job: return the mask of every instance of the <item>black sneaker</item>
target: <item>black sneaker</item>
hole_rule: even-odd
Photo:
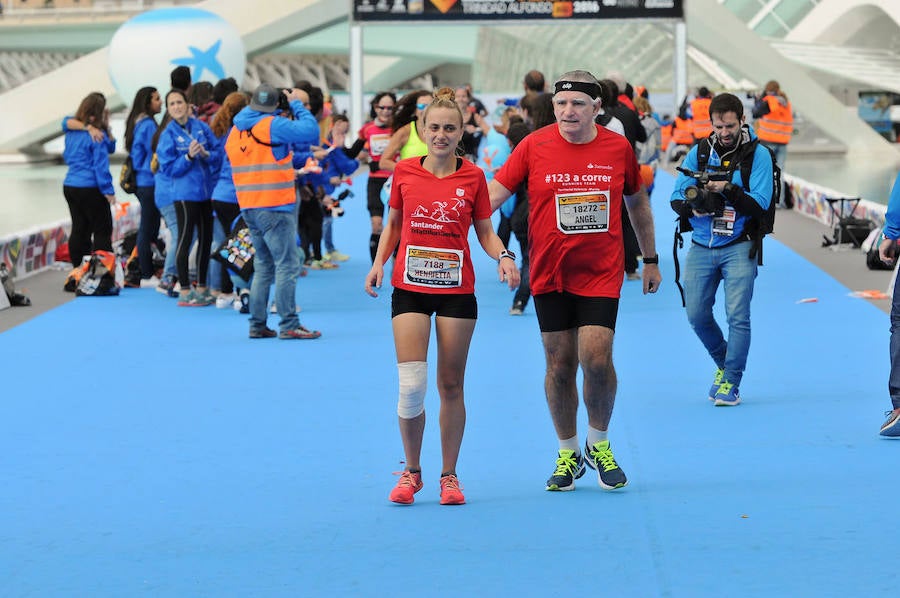
[[[569,491],[575,489],[575,485],[574,480],[580,478],[585,472],[584,460],[582,456],[574,451],[569,449],[561,449],[558,453],[558,457],[556,461],[556,468],[553,474],[548,480],[546,484],[546,490],[551,491]]]
[[[627,479],[624,473],[615,460],[608,440],[597,441],[593,446],[585,445],[585,461],[587,465],[598,472],[598,484],[603,488],[607,490],[612,490],[623,487],[627,485]]]

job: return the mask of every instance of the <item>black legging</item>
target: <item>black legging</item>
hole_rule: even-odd
[[[214,200],[212,203],[215,214],[224,231],[226,238],[230,235],[232,225],[238,217],[240,213],[240,208],[238,204]],[[227,267],[223,266],[221,270],[222,274],[221,278],[220,287],[221,292],[225,294],[229,294],[233,292],[233,285],[229,271]]]
[[[193,238],[196,229],[198,245],[197,254],[197,285],[203,287],[207,286],[207,275],[211,251],[213,218],[212,213],[212,202],[208,201],[176,201],[175,205],[179,231],[176,258],[176,265],[178,273],[178,279],[182,286],[182,291],[191,288],[184,281],[190,281],[188,262]]]
[[[109,202],[98,188],[85,188],[64,186],[64,196],[68,205],[72,224],[68,242],[71,262],[74,266],[79,266],[85,256],[97,250],[113,251],[111,241],[113,226],[112,216]]]
[[[135,193],[140,203],[141,209],[141,215],[137,239],[138,259],[142,279],[149,279],[154,273],[153,255],[151,245],[156,243],[159,235],[161,214],[155,204],[155,187],[138,187]]]
[[[308,259],[318,261],[322,261],[321,244],[322,246],[323,224],[324,214],[322,206],[318,198],[314,197],[300,202],[299,217],[300,234],[303,247]]]
[[[638,266],[637,256],[641,253],[638,241],[626,207],[623,200],[622,211],[622,222],[625,263],[625,273],[636,273]]]

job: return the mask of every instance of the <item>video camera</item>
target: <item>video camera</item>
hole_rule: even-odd
[[[685,188],[683,193],[686,201],[695,212],[706,214],[713,214],[720,217],[724,213],[725,199],[720,193],[710,192],[704,188],[711,181],[729,181],[731,174],[728,170],[718,170],[702,172],[697,172],[677,166],[676,170],[695,180],[695,184]]]

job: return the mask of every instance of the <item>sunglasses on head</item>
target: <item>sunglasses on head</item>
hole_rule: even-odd
[[[418,103],[417,102],[416,107],[419,110],[423,110],[427,108],[428,104],[426,103]]]

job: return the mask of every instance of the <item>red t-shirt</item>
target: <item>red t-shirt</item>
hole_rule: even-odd
[[[526,178],[529,198],[529,236],[530,284],[533,295],[564,291],[583,296],[618,298],[623,280],[624,258],[622,227],[623,196],[637,193],[641,187],[638,163],[627,139],[598,125],[596,138],[588,144],[572,144],[563,139],[556,124],[535,131],[520,142],[494,179],[513,192]]]
[[[357,137],[367,140],[368,152],[372,161],[378,161],[389,143],[392,133],[390,126],[383,126],[374,121],[370,121],[361,127]],[[391,171],[381,169],[370,172],[369,176],[376,178],[387,178],[392,174]]]
[[[465,159],[455,173],[439,179],[421,166],[422,157],[413,157],[398,162],[395,168],[389,206],[393,210],[401,210],[402,224],[396,264],[393,269],[392,286],[410,291],[443,294],[468,294],[474,292],[475,277],[467,239],[472,221],[491,218],[490,200],[483,171]]]

